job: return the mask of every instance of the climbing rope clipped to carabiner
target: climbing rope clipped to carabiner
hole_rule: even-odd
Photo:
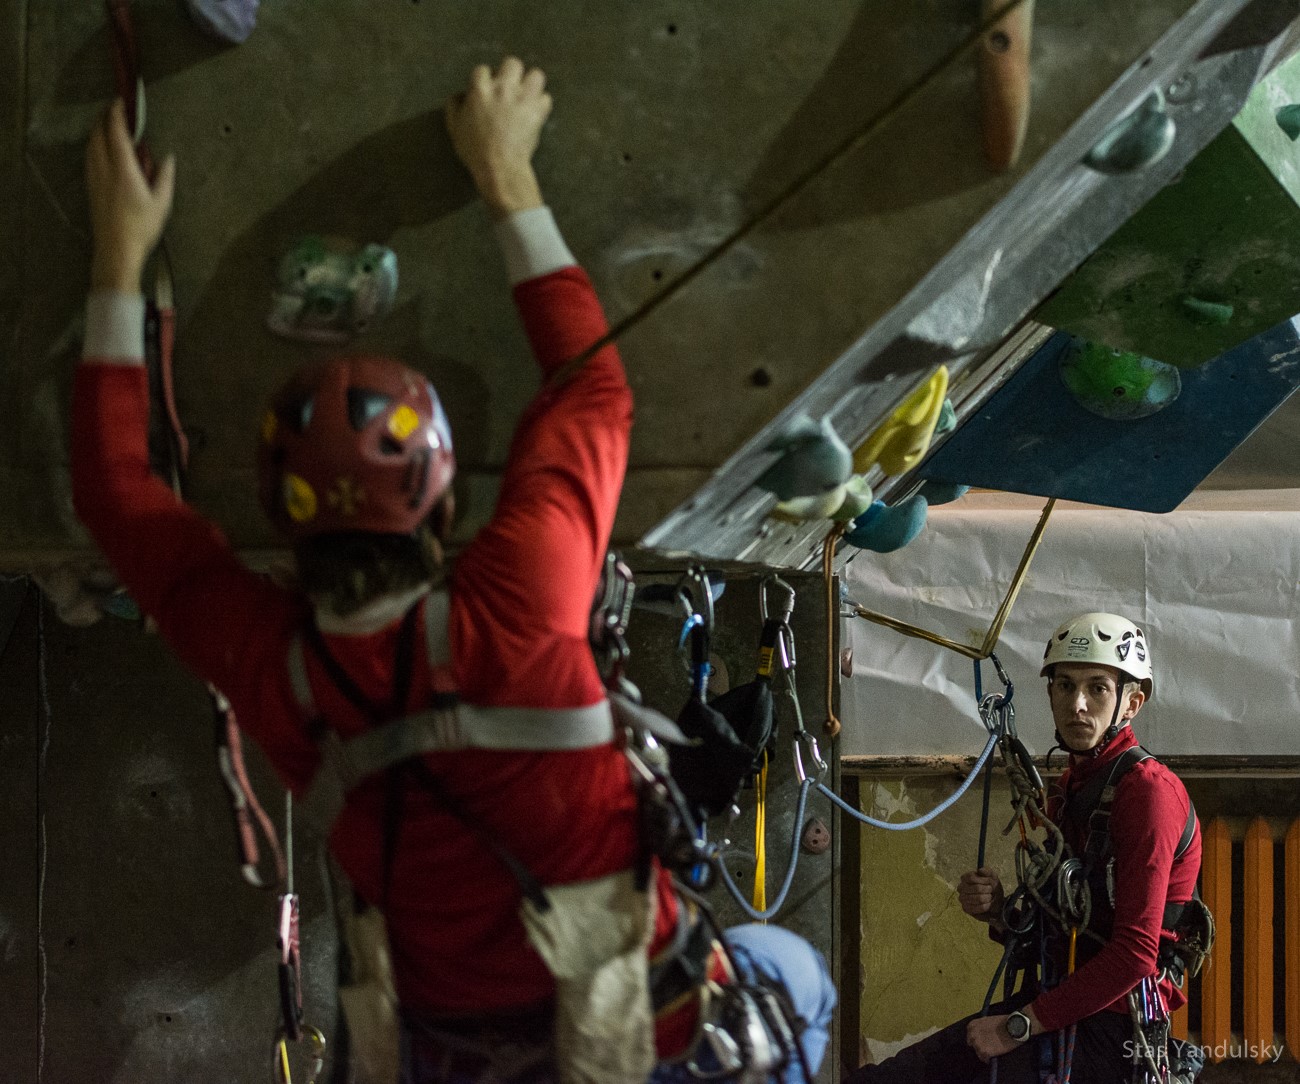
[[[808,794],[830,768],[822,757],[815,737],[806,729],[797,690],[795,645],[789,622],[794,603],[794,590],[777,577],[773,576],[764,581],[760,601],[760,612],[764,622],[760,651],[760,674],[774,672],[779,663],[782,674],[785,694],[791,702],[795,718],[795,729],[792,739],[792,756],[799,785],[786,870],[780,888],[771,904],[766,907],[766,887],[758,884],[757,871],[753,906],[749,903],[732,878],[725,861],[730,840],[726,839],[712,850],[712,863],[721,881],[742,911],[753,921],[764,922],[776,915],[784,904],[791,889],[799,858],[800,842]],[[768,607],[768,590],[781,591],[780,607]],[[762,874],[766,873],[765,843],[756,849],[756,857],[762,856]],[[811,775],[804,763],[804,750],[808,752],[812,767]],[[759,823],[765,831],[766,808],[760,810]]]
[[[1003,677],[1008,690],[1005,698],[985,697],[985,704],[980,705],[981,720],[989,731],[988,739],[975,764],[954,793],[926,814],[907,822],[890,822],[871,817],[848,803],[819,780],[817,789],[845,812],[860,822],[892,831],[904,831],[923,826],[944,812],[960,799],[988,762],[1002,735],[998,728],[1014,717],[1010,707],[1011,685],[998,663],[999,674]],[[817,751],[815,739],[810,735],[806,735],[812,745],[814,758],[824,773],[825,765]],[[991,701],[1000,701],[999,713],[985,712],[985,706]],[[979,687],[979,671],[976,667],[976,683]],[[797,762],[797,771],[802,772],[802,762]]]

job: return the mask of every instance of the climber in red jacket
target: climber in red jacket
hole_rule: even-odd
[[[1041,1070],[1059,1072],[1059,1051],[1048,1043],[1068,1043],[1073,1084],[1114,1084],[1131,1078],[1136,1044],[1128,995],[1139,989],[1145,1006],[1163,1018],[1186,1002],[1177,958],[1170,951],[1196,885],[1201,855],[1199,824],[1179,777],[1140,747],[1130,722],[1153,693],[1152,661],[1145,633],[1125,617],[1090,612],[1063,624],[1048,641],[1042,666],[1059,744],[1069,752],[1069,765],[1053,790],[1046,813],[1062,830],[1071,854],[1086,864],[1092,915],[1077,942],[1076,968],[1070,972],[1063,930],[1047,942],[1054,973],[1050,982],[1038,981],[985,1014],[965,1018],[877,1065],[864,1066],[844,1078],[850,1084],[976,1084],[990,1079],[989,1059],[996,1059],[998,1084],[1038,1084]],[[957,892],[964,912],[987,924],[998,941],[1007,938],[1003,907],[1008,895],[995,871],[986,868],[963,874]],[[1105,799],[1101,788],[1112,783],[1107,832],[1091,817]]]
[[[137,167],[119,102],[92,134],[86,162],[95,246],[84,355],[74,390],[72,466],[76,510],[137,602],[185,664],[228,697],[241,723],[305,807],[328,811],[330,847],[360,896],[385,914],[400,1007],[403,1081],[550,1081],[557,1063],[584,1080],[642,1082],[657,1060],[689,1053],[700,1014],[694,988],[668,973],[701,939],[676,935],[698,921],[678,901],[666,872],[643,867],[633,786],[588,641],[589,617],[626,466],[633,403],[617,350],[608,344],[560,379],[553,378],[608,331],[599,302],[545,207],[530,161],[551,108],[542,73],[508,57],[495,72],[480,65],[445,117],[455,147],[491,216],[542,383],[515,430],[494,515],[446,569],[455,459],[448,422],[427,377],[385,357],[342,357],[292,376],[261,421],[258,450],[260,502],[294,549],[299,589],[290,590],[244,568],[221,533],[151,473],[146,439],[149,401],[143,358],[141,272],[169,214],[175,171],[169,157],[151,184]],[[819,956],[805,997],[790,991],[819,1061],[834,995]],[[723,959],[706,936],[697,969],[725,981]],[[650,1003],[650,981],[674,994],[670,1003]]]

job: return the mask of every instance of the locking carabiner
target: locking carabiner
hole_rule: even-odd
[[[804,764],[801,745],[806,745],[815,771],[813,783],[820,783],[829,770],[829,764],[823,759],[816,737],[800,725],[793,737],[793,752],[796,776],[801,784],[810,778]]]

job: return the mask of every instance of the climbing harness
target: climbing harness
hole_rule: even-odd
[[[275,1084],[293,1084],[288,1044],[305,1044],[309,1051],[310,1063],[305,1084],[315,1084],[323,1066],[327,1042],[321,1031],[305,1022],[301,978],[300,903],[294,888],[293,837],[292,823],[293,801],[291,792],[285,791],[285,837],[286,859],[285,890],[279,897],[277,929],[278,966],[281,1024],[276,1037],[273,1059]]]
[[[986,1014],[999,980],[1005,975],[1004,995],[1010,998],[1020,974],[1038,969],[1044,988],[1051,988],[1074,971],[1080,961],[1080,937],[1086,938],[1088,958],[1109,941],[1115,899],[1109,821],[1121,778],[1133,767],[1152,755],[1137,745],[1121,754],[1105,773],[1099,774],[1066,800],[1061,814],[1086,835],[1082,856],[1071,855],[1061,828],[1046,816],[1044,792],[1031,761],[1014,756],[1006,760],[1015,815],[1007,830],[1019,823],[1021,838],[1016,850],[1017,887],[1006,899],[1002,916],[1006,929],[1004,953],[984,1001]],[[1129,994],[1129,1008],[1134,1027],[1133,1084],[1159,1084],[1192,1080],[1197,1072],[1195,1051],[1170,1039],[1168,1011],[1158,985],[1165,976],[1181,986],[1183,973],[1195,974],[1213,944],[1213,919],[1195,891],[1187,904],[1168,904],[1162,917],[1162,929],[1173,931],[1173,938],[1161,934],[1156,973],[1147,977]],[[1050,1084],[1069,1084],[1077,1028],[1072,1026],[1054,1036],[1055,1058],[1045,1065],[1043,1079]],[[1065,974],[1053,974],[1048,937],[1065,937]],[[1175,850],[1175,860],[1186,852],[1195,834],[1196,815],[1189,803],[1188,819]],[[1045,829],[1047,840],[1041,846],[1029,834],[1028,827]],[[1170,1074],[1171,1062],[1177,1061],[1177,1072]],[[1111,916],[1097,909],[1109,907]]]

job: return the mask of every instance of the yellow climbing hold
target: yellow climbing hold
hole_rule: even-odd
[[[285,508],[291,518],[298,523],[305,523],[315,518],[319,506],[315,491],[307,481],[296,474],[288,473],[283,478],[283,493]]]
[[[404,440],[419,426],[419,416],[410,406],[403,404],[394,411],[388,422],[388,429],[392,436],[399,440]]]
[[[278,426],[277,418],[274,411],[268,410],[264,416],[261,432],[264,443],[268,444],[272,442],[275,436]]]
[[[918,464],[928,448],[940,416],[948,385],[948,372],[945,366],[939,366],[930,377],[898,406],[888,420],[878,427],[854,453],[854,471],[862,474],[877,462],[886,475],[902,474]]]

